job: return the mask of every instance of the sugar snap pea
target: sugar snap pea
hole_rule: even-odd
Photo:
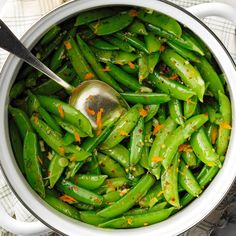
[[[192,150],[188,151],[183,152],[181,156],[182,156],[182,158],[187,165],[191,168],[192,167],[196,167],[198,163],[198,160],[196,156]]]
[[[157,113],[160,106],[159,104],[157,105],[153,104],[153,105],[146,106],[146,110],[148,111],[147,115],[144,120],[146,121],[144,122],[147,122],[153,118]]]
[[[113,147],[120,143],[132,130],[135,126],[140,116],[140,109],[142,109],[142,105],[138,104],[136,104],[122,116],[120,118],[114,126],[114,128],[111,132],[110,134],[105,141],[101,144],[100,149],[105,150]]]
[[[16,82],[11,89],[10,93],[9,95],[11,99],[15,99],[16,98],[24,91],[25,87],[25,81],[23,80]]]
[[[161,41],[151,32],[150,32],[145,36],[144,37],[145,43],[149,52],[149,53],[158,52],[160,49],[161,45]]]
[[[40,156],[39,157],[38,142],[36,134],[30,131],[27,131],[27,132],[24,139],[23,152],[24,167],[26,176],[27,179],[32,188],[43,198],[45,197],[45,189],[42,176],[39,160]]]
[[[148,35],[148,32],[147,32],[144,24],[140,21],[136,19],[137,20],[134,20],[132,24],[128,27],[128,31],[135,34],[144,35]]]
[[[155,212],[146,213],[139,215],[133,215],[125,216],[115,219],[111,220],[101,224],[99,224],[99,227],[108,228],[133,228],[145,226],[153,224],[164,220],[168,218],[174,209],[172,206],[171,208],[165,209]]]
[[[108,35],[121,30],[123,29],[132,23],[133,19],[133,17],[127,12],[122,12],[120,13],[106,18],[96,22],[89,24],[89,27],[93,30],[94,34],[99,35]]]
[[[184,117],[187,119],[192,116],[195,112],[197,108],[197,98],[196,96],[192,96],[192,97],[188,99],[188,100],[184,102],[183,111],[184,109]],[[210,120],[210,117],[209,118]]]
[[[181,102],[177,99],[174,98],[168,102],[169,112],[172,119],[178,124],[182,126],[184,125],[184,121],[183,117],[182,106]]]
[[[107,221],[107,219],[102,217],[98,216],[95,211],[80,211],[80,217],[81,221],[82,221],[89,224],[93,225],[97,225],[96,226],[103,223]]]
[[[186,62],[186,60],[176,53],[171,49],[167,49],[162,53],[161,58],[164,62],[174,70],[175,70],[178,75],[180,76],[184,83],[194,91],[197,95],[200,101],[203,101],[203,97],[205,90],[205,84],[199,72],[188,62]]]
[[[160,55],[160,53],[159,52],[155,52],[153,53],[152,53],[148,55],[147,56],[147,61],[149,70],[149,74],[150,73],[152,74],[153,73],[155,68],[159,61]]]
[[[151,105],[156,104],[156,105],[170,101],[170,97],[168,95],[159,93],[142,93],[144,94],[138,93],[133,93],[128,92],[124,93],[121,93],[122,97],[129,103],[135,104],[138,103],[146,105]]]
[[[140,55],[140,57],[138,59],[139,72],[138,73],[139,83],[142,84],[143,80],[144,80],[148,77],[149,73],[148,57],[146,53],[141,52]]]
[[[57,99],[44,96],[37,96],[39,100],[41,105],[48,111],[58,116],[79,128],[89,135],[90,136],[92,136],[92,127],[90,123],[84,115],[73,107],[68,104]]]
[[[95,38],[91,40],[88,43],[98,49],[105,50],[119,50],[119,47],[115,46],[116,45],[111,44],[108,42],[100,38]]]
[[[150,174],[146,174],[138,181],[137,185],[136,185],[123,197],[122,198],[112,205],[105,208],[96,213],[100,216],[107,218],[112,218],[118,216],[122,214],[134,206],[137,200],[141,198],[150,188],[154,183],[155,182],[154,178]]]
[[[57,25],[54,25],[43,37],[40,41],[40,44],[43,45],[47,45],[49,43],[58,36],[61,30],[61,27]]]

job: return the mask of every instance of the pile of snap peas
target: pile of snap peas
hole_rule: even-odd
[[[29,66],[23,65],[10,92],[9,119],[9,130],[13,152],[19,167],[29,184],[47,203],[65,215],[89,224],[105,228],[132,228],[146,226],[165,220],[180,210],[201,194],[222,167],[229,142],[231,127],[231,106],[224,76],[206,45],[192,32],[172,18],[149,9],[119,7],[101,8],[84,12],[58,25],[53,26],[42,38],[32,50],[35,55],[63,79],[76,87],[85,80],[97,79],[103,81],[115,89],[126,100],[130,107],[118,119],[106,126],[102,124],[102,106],[96,112],[88,107],[86,111],[94,116],[100,130],[94,130],[86,117],[78,110],[68,104],[69,95],[57,84]]]

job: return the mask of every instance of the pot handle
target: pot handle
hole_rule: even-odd
[[[39,221],[31,222],[25,222],[17,220],[13,218],[7,214],[4,208],[1,204],[1,201],[0,204],[0,226],[6,230],[14,234],[19,235],[37,235],[47,233],[52,231]]]
[[[216,16],[224,18],[230,21],[236,25],[236,9],[233,7],[227,4],[221,3],[214,2],[210,3],[205,3],[197,5],[187,8],[188,11],[199,18],[203,18],[209,16]]]

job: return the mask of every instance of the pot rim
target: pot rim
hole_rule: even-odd
[[[0,129],[4,132],[0,139],[0,152],[3,172],[6,178],[8,183],[13,190],[17,197],[31,213],[52,229],[61,233],[67,232],[70,235],[76,235],[79,233],[83,233],[91,235],[119,235],[127,233],[127,230],[106,230],[93,227],[65,216],[46,204],[30,187],[20,172],[15,161],[10,144],[8,130],[7,109],[9,89],[12,85],[21,65],[20,59],[10,55],[5,63],[1,73],[0,94]],[[235,109],[236,93],[232,88],[236,86],[236,82],[233,78],[236,74],[234,61],[222,43],[212,31],[203,23],[189,12],[173,3],[167,2],[164,0],[147,0],[144,2],[141,0],[111,0],[91,0],[89,1],[83,0],[78,3],[77,1],[72,1],[57,8],[49,13],[31,27],[24,35],[21,40],[27,47],[31,48],[52,24],[64,21],[59,15],[61,14],[68,18],[83,10],[105,6],[120,5],[131,5],[149,8],[152,8],[165,14],[169,15],[188,27],[201,38],[212,51],[226,76],[228,84],[230,85],[229,90],[232,107],[232,116],[236,117]],[[226,159],[222,169],[213,180],[209,186],[199,198],[195,200],[182,210],[165,221],[146,227],[128,230],[138,236],[144,233],[147,235],[152,235],[156,234],[155,230],[158,230],[160,234],[167,235],[175,235],[183,232],[197,223],[209,214],[223,198],[231,186],[236,175],[236,170],[229,169],[233,164],[233,154],[236,150],[236,139],[234,129],[236,121],[233,118],[232,127],[232,131]],[[215,190],[214,185],[218,186],[217,196],[214,195]],[[186,222],[181,218],[186,218],[186,214],[188,217]],[[204,199],[209,204],[203,204]],[[14,67],[14,71],[10,70],[10,67]],[[3,81],[5,75],[8,80]],[[74,227],[78,227],[76,231],[73,231]],[[29,38],[34,33],[33,39]],[[220,63],[220,60],[225,63]],[[46,214],[46,219],[43,218]]]

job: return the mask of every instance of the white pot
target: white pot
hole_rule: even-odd
[[[201,196],[175,215],[160,223],[153,225],[136,229],[122,230],[106,230],[97,228],[72,219],[60,213],[45,203],[30,187],[21,173],[16,163],[11,147],[8,130],[8,114],[9,92],[11,87],[22,64],[20,60],[14,56],[10,55],[7,60],[2,70],[1,76],[0,93],[0,128],[1,132],[0,141],[0,149],[1,165],[9,184],[18,198],[39,220],[38,222],[30,223],[19,222],[9,217],[0,205],[0,226],[16,234],[25,234],[32,235],[49,231],[52,229],[66,235],[111,236],[135,235],[136,236],[177,235],[187,230],[196,224],[209,214],[222,200],[232,184],[236,175],[235,161],[236,145],[235,129],[236,115],[236,69],[232,59],[226,49],[219,40],[198,18],[176,5],[164,1],[148,0],[84,0],[80,1],[73,1],[58,8],[48,14],[35,24],[21,39],[25,46],[31,49],[50,26],[57,24],[77,14],[82,11],[98,7],[118,5],[130,5],[154,9],[170,16],[174,18],[189,28],[203,40],[213,53],[222,70],[226,74],[232,106],[233,119],[231,139],[224,164],[222,168],[209,186]],[[219,15],[232,20],[236,25],[236,13],[234,9],[226,5],[217,3],[203,4],[190,9],[195,15],[203,17],[209,15]]]

